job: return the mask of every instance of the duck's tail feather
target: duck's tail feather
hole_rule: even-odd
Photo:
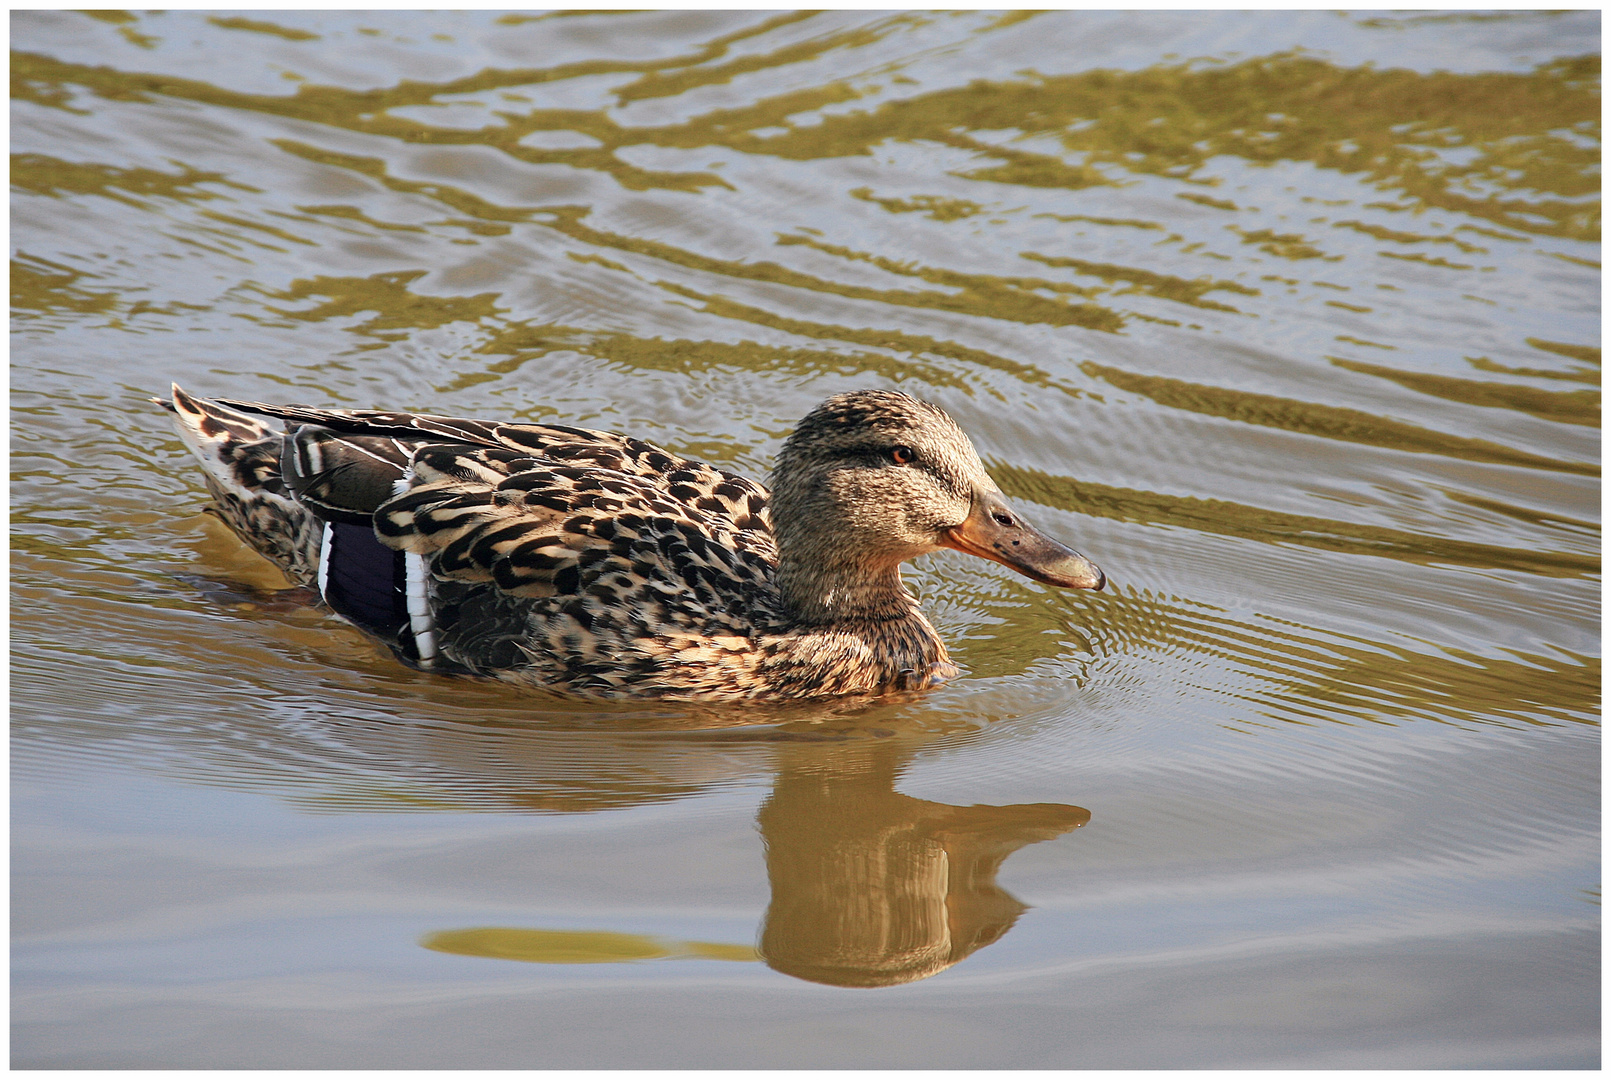
[[[171,399],[151,399],[170,412],[179,436],[204,467],[204,478],[215,505],[209,508],[247,544],[281,568],[293,582],[307,587],[317,583],[323,524],[293,499],[282,476],[281,459],[286,437],[282,431],[259,418],[207,399],[194,397],[173,384]]]
[[[215,400],[193,397],[174,385],[171,399],[151,399],[171,413],[181,438],[201,462],[215,512],[245,543],[280,567],[296,583],[313,588],[336,613],[380,638],[404,661],[423,668],[453,669],[454,665],[437,654],[434,616],[429,609],[427,572],[422,558],[385,546],[377,536],[372,523],[373,510],[403,486],[411,447],[393,436],[342,434],[285,416],[290,430]]]

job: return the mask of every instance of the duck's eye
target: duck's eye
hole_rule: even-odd
[[[916,452],[910,447],[903,445],[896,445],[887,452],[890,460],[897,465],[904,465],[913,462],[916,458]]]

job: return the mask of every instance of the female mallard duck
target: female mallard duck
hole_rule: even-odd
[[[438,672],[469,673],[586,697],[724,700],[789,699],[925,688],[955,673],[943,643],[900,580],[900,563],[945,546],[1000,562],[1036,580],[1064,587],[1102,589],[1105,576],[1091,561],[1031,529],[1005,502],[967,437],[944,411],[899,392],[867,390],[834,396],[803,419],[780,453],[771,491],[750,480],[622,435],[557,425],[503,423],[394,412],[330,410],[191,397],[175,386],[168,408],[184,441],[201,458],[217,513],[242,539],[410,664]],[[258,417],[284,420],[283,432]]]

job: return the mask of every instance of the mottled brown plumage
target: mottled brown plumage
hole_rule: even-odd
[[[175,387],[168,407],[184,440],[203,462],[218,513],[242,539],[413,664],[449,673],[470,673],[579,696],[718,700],[789,699],[925,688],[954,673],[943,643],[900,581],[899,563],[946,545],[991,558],[1053,585],[1102,588],[1102,573],[1082,557],[1028,529],[1006,506],[967,438],[944,411],[900,393],[864,390],[831,398],[803,420],[780,454],[772,489],[626,436],[558,425],[500,423],[404,413],[332,410],[194,398]],[[283,420],[283,432],[259,417]]]

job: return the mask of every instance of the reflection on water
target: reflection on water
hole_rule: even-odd
[[[1600,19],[1598,12],[333,12],[21,11],[12,14],[13,1063],[46,1067],[1501,1067],[1597,1065],[1600,604]],[[1005,492],[1118,576],[1097,604],[946,552],[918,561],[909,579],[965,673],[938,692],[859,707],[757,712],[576,704],[402,670],[208,523],[193,462],[145,399],[172,380],[212,396],[520,418],[622,430],[746,475],[764,477],[792,423],[829,394],[865,386],[903,388],[956,415]],[[886,987],[852,996],[808,981]]]
[[[767,868],[773,894],[760,939],[760,952],[770,967],[805,980],[843,986],[889,986],[925,978],[951,967],[1008,932],[1026,906],[995,884],[996,872],[1010,853],[1028,844],[1058,836],[1088,822],[1091,813],[1079,807],[1051,804],[957,807],[916,799],[894,791],[899,762],[892,752],[873,749],[826,763],[784,759],[773,793],[761,810],[758,822],[767,847]]]
[[[650,936],[601,931],[559,931],[532,929],[487,927],[432,933],[421,944],[430,950],[461,955],[549,964],[612,963],[681,957],[749,962],[760,958],[750,946],[691,941],[674,941]]]
[[[1003,937],[1026,907],[996,883],[996,872],[1010,853],[1028,844],[1058,836],[1088,822],[1089,810],[1058,804],[958,807],[911,798],[893,790],[904,754],[889,745],[861,744],[827,753],[793,744],[780,754],[774,789],[758,815],[772,893],[756,953],[743,946],[682,942],[606,932],[572,932],[511,928],[480,928],[432,933],[424,947],[449,953],[544,963],[602,963],[682,956],[721,959],[763,959],[771,968],[804,980],[841,986],[890,986],[930,977]]]

